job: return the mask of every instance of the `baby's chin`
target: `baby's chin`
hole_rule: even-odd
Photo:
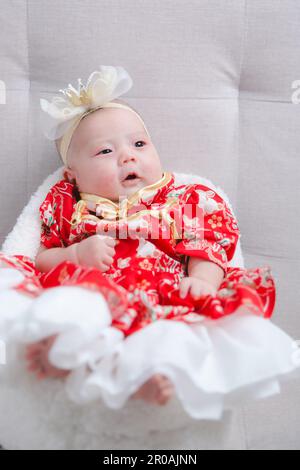
[[[116,197],[117,201],[120,198],[125,197],[123,196],[129,197],[142,188],[148,185],[144,178],[137,178],[139,179],[134,179],[121,182],[120,181],[118,194]]]
[[[103,196],[115,203],[119,203],[119,201],[125,198],[129,198],[138,191],[144,187],[148,186],[153,184],[161,178],[164,172],[160,172],[162,173],[155,179],[150,179],[145,176],[142,176],[138,178],[133,179],[129,179],[125,181],[119,181],[117,184],[116,193],[112,196],[105,195]]]

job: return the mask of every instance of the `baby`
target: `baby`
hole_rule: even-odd
[[[96,194],[118,203],[121,196],[129,197],[137,191],[145,186],[151,185],[161,179],[163,173],[161,161],[154,145],[139,119],[132,113],[124,109],[107,109],[103,108],[89,114],[82,119],[73,135],[67,154],[68,166],[64,172],[70,181],[74,181],[81,192]],[[78,264],[97,267],[103,272],[108,270],[113,261],[115,240],[111,237],[100,238],[97,234],[65,248],[54,248],[48,249],[41,246],[36,259],[36,267],[43,272],[48,271],[64,260],[68,260]],[[188,276],[182,279],[180,286],[181,297],[185,297],[189,290],[195,299],[201,295],[215,294],[224,276],[223,270],[215,263],[194,257],[190,260],[188,268]],[[156,375],[139,390],[135,396],[149,400],[155,400],[159,403],[166,403],[171,396],[172,388],[170,381],[162,375]],[[56,370],[48,363],[46,351],[52,345],[53,339],[28,347],[28,357],[30,361],[30,368],[39,371],[43,370],[51,376],[56,375],[60,377],[65,375],[65,371]],[[135,179],[125,179],[130,174],[136,174]]]
[[[121,285],[130,302],[124,310],[124,321],[114,314],[112,305],[113,324],[128,335],[152,322],[146,312],[140,294],[143,289],[155,303],[156,318],[175,318],[186,322],[191,312],[217,318],[234,312],[244,302],[253,303],[253,310],[261,309],[261,315],[270,316],[274,306],[273,283],[263,284],[264,270],[244,270],[228,267],[226,262],[232,258],[239,236],[237,222],[224,200],[211,189],[201,185],[176,186],[173,174],[163,171],[161,160],[140,115],[124,101],[115,98],[105,101],[121,107],[95,106],[85,113],[79,106],[90,101],[92,94],[81,86],[77,95],[69,84],[68,96],[80,118],[67,139],[65,134],[56,139],[57,148],[65,164],[64,179],[51,189],[40,210],[43,219],[41,245],[36,258],[36,268],[42,273],[54,273],[57,266],[67,262],[81,267],[83,273],[86,268],[97,269],[99,280]],[[190,203],[204,210],[204,237],[198,247],[193,247],[190,240],[176,240],[171,236],[169,240],[148,239],[147,256],[138,258],[138,264],[129,264],[146,247],[141,242],[130,238],[125,239],[105,233],[105,228],[114,226],[114,220],[109,217],[111,212],[121,220],[135,222],[151,212],[151,206],[159,202],[164,209],[169,203],[175,210],[175,203],[183,205]],[[55,368],[48,362],[48,351],[56,339],[52,337],[28,346],[26,356],[29,362],[29,369],[37,373],[39,377],[65,377],[70,372]],[[171,381],[162,374],[155,374],[131,396],[161,405],[167,403],[174,391]],[[118,205],[125,197],[131,208],[142,202],[145,209],[127,217],[121,217]],[[234,296],[234,286],[248,285],[246,290],[239,289],[239,297]],[[187,232],[192,233],[191,220],[184,216]],[[101,84],[94,83],[94,93],[104,93]],[[176,230],[172,220],[166,219],[172,229]],[[258,282],[253,282],[254,271]],[[132,325],[127,327],[129,317]]]

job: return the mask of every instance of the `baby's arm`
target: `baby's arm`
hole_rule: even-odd
[[[191,211],[182,218],[183,222],[183,237],[176,246],[176,250],[177,254],[185,255],[185,259],[188,258],[187,278],[182,279],[181,296],[184,298],[190,288],[192,296],[197,297],[201,295],[216,295],[217,291],[222,283],[227,271],[228,263],[232,258],[234,254],[240,234],[236,218],[225,200],[215,192],[205,185],[197,184],[188,188],[188,197],[183,197],[183,203],[191,206]]]
[[[202,295],[210,295],[215,296],[218,289],[224,278],[224,270],[220,266],[213,262],[203,259],[195,257],[188,257],[188,276],[182,279],[179,289],[180,289],[180,297],[185,298],[189,291],[193,298],[197,299]]]
[[[224,278],[224,270],[220,266],[213,262],[199,258],[195,257],[189,257],[188,264],[188,275],[205,281],[211,284],[216,289],[218,289]]]
[[[39,271],[43,272],[47,272],[60,263],[64,261],[69,261],[79,265],[98,268],[103,272],[107,271],[111,266],[115,252],[114,247],[116,243],[116,240],[109,236],[97,235],[91,235],[91,236],[67,247],[63,247],[45,248],[41,245],[40,249],[36,258],[36,266]]]
[[[36,267],[39,271],[44,272],[48,272],[57,265],[64,261],[70,261],[74,263],[78,263],[78,260],[76,252],[76,244],[67,247],[63,247],[47,248],[42,245],[41,244],[35,261]]]

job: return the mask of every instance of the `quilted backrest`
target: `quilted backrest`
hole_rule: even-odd
[[[45,139],[41,132],[38,114],[39,97],[49,97],[79,76],[84,80],[100,65],[123,65],[131,75],[134,83],[126,98],[142,115],[160,155],[166,170],[203,175],[225,190],[239,221],[246,267],[270,264],[277,283],[278,295],[274,321],[296,339],[300,338],[299,302],[300,254],[299,188],[300,108],[297,102],[300,73],[300,4],[298,0],[158,0],[87,0],[2,0],[0,14],[0,124],[1,200],[0,245],[13,227],[18,216],[44,178],[61,165],[53,144]],[[244,438],[249,448],[299,447],[300,402],[299,383],[289,386],[282,396],[246,408],[244,418]]]

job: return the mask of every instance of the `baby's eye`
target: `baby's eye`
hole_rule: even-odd
[[[143,141],[138,141],[134,144],[141,143],[145,145],[145,142]]]
[[[106,150],[111,151],[110,149],[106,149],[102,150],[95,154],[96,155],[103,154],[101,153],[106,152]]]
[[[103,154],[107,154],[106,150],[107,151],[111,152],[111,149],[104,149],[100,151],[95,154],[96,155]],[[136,140],[135,145],[139,143],[143,144],[142,147],[147,144],[143,141],[137,141]],[[138,147],[140,147],[139,145]]]

